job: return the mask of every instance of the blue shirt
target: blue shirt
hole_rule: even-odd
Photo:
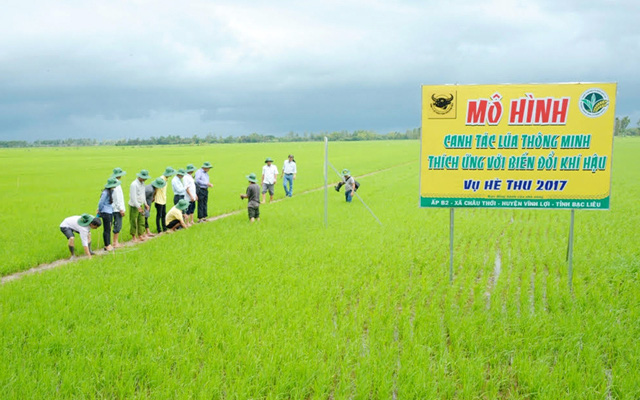
[[[113,212],[113,197],[110,203],[109,198],[109,189],[104,189],[101,194],[100,201],[99,199],[98,209],[100,213],[105,213],[112,214]]]
[[[172,186],[174,194],[175,195],[179,196],[183,196],[187,193],[185,193],[185,188],[181,179],[176,175],[172,180]]]
[[[195,176],[195,182],[197,187],[204,188],[208,188],[208,185],[210,182],[209,176],[207,172],[206,172],[201,168],[196,171]]]

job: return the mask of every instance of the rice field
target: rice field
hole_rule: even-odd
[[[640,140],[623,138],[614,143],[611,211],[576,211],[573,292],[568,289],[566,251],[570,211],[456,209],[454,280],[449,282],[449,210],[418,209],[419,142],[360,142],[331,144],[331,162],[338,168],[350,168],[362,185],[359,193],[382,223],[381,227],[361,203],[346,204],[341,193],[329,192],[329,225],[324,228],[324,192],[310,190],[322,186],[322,143],[92,149],[37,149],[0,152],[2,163],[21,173],[0,178],[2,237],[3,275],[66,256],[65,240],[56,227],[66,215],[94,210],[109,169],[121,165],[132,179],[136,170],[144,167],[159,176],[165,166],[212,161],[214,190],[210,196],[210,215],[245,209],[238,196],[246,187],[245,174],[259,171],[266,156],[275,157],[279,168],[286,154],[295,153],[300,171],[293,197],[261,207],[262,221],[250,226],[244,212],[89,260],[85,260],[0,285],[0,392],[3,398],[118,398],[341,399],[398,398],[632,399],[640,397],[640,260],[638,199],[640,195]]]

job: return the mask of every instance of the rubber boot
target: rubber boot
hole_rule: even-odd
[[[95,254],[92,249],[91,244],[91,242],[88,243],[89,252],[91,255],[95,255]]]
[[[74,257],[75,255],[75,251],[74,246],[70,246],[70,244],[68,247],[70,251],[71,257]]]

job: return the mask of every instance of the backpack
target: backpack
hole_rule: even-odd
[[[340,188],[346,183],[343,181],[341,181],[334,187],[336,191],[340,192]],[[354,179],[354,192],[358,190],[360,186],[360,183]]]

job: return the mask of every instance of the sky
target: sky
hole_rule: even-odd
[[[265,134],[369,130],[384,133],[420,127],[421,84],[475,84],[578,82],[618,82],[617,116],[630,116],[632,128],[640,119],[640,1],[540,0],[518,1],[493,0],[419,1],[328,0],[319,2],[284,0],[258,1],[235,0],[199,1],[93,1],[5,0],[0,18],[0,140],[31,140],[75,138],[115,139],[173,135],[188,136]]]

